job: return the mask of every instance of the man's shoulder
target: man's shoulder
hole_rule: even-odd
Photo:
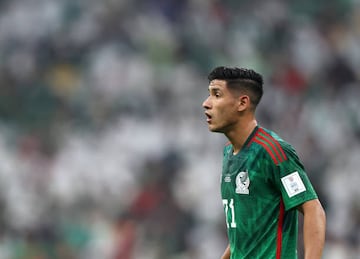
[[[292,146],[275,132],[266,128],[262,127],[259,127],[253,141],[254,142],[263,150],[263,152],[267,153],[276,165],[280,164],[282,162],[287,160],[287,156],[288,152],[293,152],[294,150]]]
[[[282,147],[286,149],[291,148],[289,149],[293,149],[292,145],[286,140],[283,139],[278,133],[274,131],[263,127],[259,127],[259,131],[268,135],[275,143],[280,145]]]

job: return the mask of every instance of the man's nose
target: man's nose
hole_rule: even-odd
[[[206,98],[202,104],[202,107],[206,109],[209,109],[210,107],[209,97],[207,98]]]

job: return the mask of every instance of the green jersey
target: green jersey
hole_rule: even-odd
[[[225,146],[223,157],[223,170],[221,178],[221,192],[226,218],[231,255],[231,259],[267,259],[271,258],[282,259],[290,259],[297,258],[297,243],[298,221],[297,206],[309,200],[316,199],[317,196],[294,149],[273,132],[261,127],[256,127],[245,143],[241,151],[234,155],[232,145]]]

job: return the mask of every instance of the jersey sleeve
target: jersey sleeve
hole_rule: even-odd
[[[276,178],[276,184],[280,189],[286,210],[293,208],[307,201],[318,198],[314,189],[296,152],[291,145],[282,145],[283,150],[286,157],[286,159],[277,165],[278,171]]]

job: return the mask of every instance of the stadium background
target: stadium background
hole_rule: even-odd
[[[208,132],[201,104],[207,94],[207,74],[214,66],[223,65],[252,67],[262,73],[265,79],[265,95],[257,113],[260,124],[274,130],[296,147],[327,211],[328,227],[324,259],[360,259],[360,190],[359,186],[360,130],[360,2],[356,0],[310,1],[257,0],[253,1],[177,0],[98,1],[94,0],[2,0],[0,4],[0,259],[51,259],[55,258],[106,259],[167,259],[219,258],[226,244],[223,213],[218,188],[222,146],[226,141],[223,136]]]

